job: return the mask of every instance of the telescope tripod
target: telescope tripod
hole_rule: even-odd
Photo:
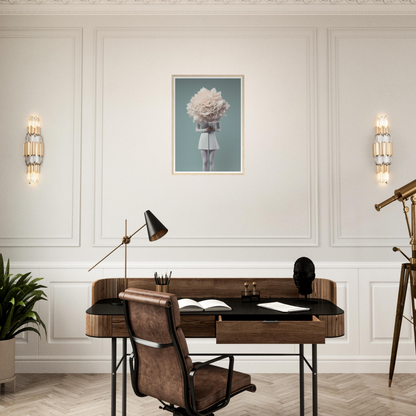
[[[409,263],[404,263],[401,267],[401,272],[399,285],[399,289],[396,312],[394,331],[390,364],[389,377],[389,387],[391,386],[392,382],[397,354],[402,321],[403,317],[413,325],[413,327],[415,338],[415,349],[416,347],[416,317],[415,302],[414,302],[416,295],[415,290],[415,286],[412,282],[412,269],[414,274],[416,272],[416,268]],[[412,305],[412,320],[410,320],[403,315],[405,302],[407,291],[407,287],[409,283],[410,278],[410,288],[412,297],[411,301]]]
[[[413,325],[415,340],[415,348],[416,346],[416,312],[415,308],[416,288],[416,179],[395,191],[394,195],[381,203],[375,205],[376,210],[379,211],[388,204],[397,200],[402,202],[407,226],[409,234],[412,253],[410,258],[397,247],[393,247],[393,251],[399,251],[406,257],[409,262],[402,264],[401,271],[395,321],[393,340],[390,364],[389,379],[389,388],[392,382],[397,354],[402,321],[403,317]],[[408,284],[410,284],[412,311],[413,315],[411,320],[405,317],[403,314]],[[409,223],[409,209],[405,203],[410,197],[411,203],[411,220]]]

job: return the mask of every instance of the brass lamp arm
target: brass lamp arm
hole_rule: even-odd
[[[121,243],[116,247],[109,253],[99,261],[92,267],[88,270],[88,272],[92,270],[93,269],[104,260],[109,256],[121,246],[124,244],[128,244],[133,236],[143,228],[146,226],[146,223],[142,226],[132,234],[129,236],[124,236]]]
[[[130,239],[138,232],[147,225],[146,224],[146,223],[138,229],[132,234],[128,237]]]
[[[123,241],[109,253],[104,257],[88,270],[88,272],[92,270],[93,269],[105,259],[109,256],[115,251],[122,245],[124,244],[124,241]]]

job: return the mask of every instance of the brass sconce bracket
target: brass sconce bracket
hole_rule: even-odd
[[[40,121],[39,117],[35,116],[30,116],[27,129],[27,133],[25,138],[24,147],[24,153],[25,161],[27,168],[27,177],[29,184],[37,184],[39,179],[40,171],[40,164],[42,163],[44,154],[44,146],[43,139],[40,133],[41,130],[40,125]]]
[[[375,138],[373,144],[373,156],[375,160],[377,176],[380,183],[388,183],[389,179],[390,171],[390,166],[393,153],[393,145],[389,131],[387,116],[382,116],[377,119],[376,132]]]

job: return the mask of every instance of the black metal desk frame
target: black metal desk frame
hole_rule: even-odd
[[[312,366],[304,355],[304,344],[299,344],[299,353],[253,353],[249,354],[245,353],[241,353],[231,354],[234,356],[295,356],[299,357],[299,390],[300,416],[304,416],[305,412],[305,404],[304,398],[305,394],[304,385],[304,364],[305,362],[312,372],[312,416],[318,416],[318,408],[317,351],[317,344],[312,344]],[[118,369],[122,363],[122,416],[126,416],[127,390],[127,348],[127,338],[122,338],[123,355],[117,365],[117,338],[112,338],[112,357],[111,364],[112,368],[111,389],[111,416],[116,416],[116,378]],[[229,353],[218,353],[214,354],[210,353],[190,353],[189,356],[216,356],[225,355]]]
[[[312,373],[312,412],[313,416],[318,415],[317,344],[312,344],[312,364],[305,358],[304,351],[304,344],[299,344],[299,353],[242,353],[232,354],[235,356],[295,356],[299,357],[299,386],[300,416],[304,416],[304,409],[305,405],[304,396],[305,392],[304,385],[304,364],[306,363]],[[123,351],[121,360],[117,363],[117,337],[112,337],[112,353],[111,366],[112,370],[111,395],[111,416],[116,416],[116,377],[118,368],[122,365],[122,415],[126,416],[126,400],[127,394],[126,390],[127,378],[127,337],[122,339],[122,347]],[[247,316],[253,319],[257,318],[261,319],[270,319],[271,316],[277,319],[280,317],[287,316],[289,320],[296,315],[290,315],[284,314],[257,307],[256,304],[241,306],[238,299],[225,299],[232,305],[233,310],[229,312],[191,312],[181,313],[181,315],[193,315],[197,314],[210,315],[234,316]],[[310,317],[317,315],[336,315],[344,312],[339,307],[326,300],[314,299],[309,311],[301,313],[297,316]],[[124,315],[124,310],[122,304],[116,305],[112,304],[110,299],[98,302],[87,310],[87,314],[104,315]],[[222,353],[200,353],[196,354],[189,354],[192,356],[213,356],[222,355]],[[277,299],[288,303],[293,302],[299,303],[303,300],[297,299]],[[264,315],[269,315],[265,318]]]

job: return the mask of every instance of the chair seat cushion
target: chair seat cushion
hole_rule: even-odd
[[[194,380],[196,404],[198,411],[202,411],[219,402],[224,399],[226,393],[228,370],[213,365],[209,365],[199,369],[196,373]],[[251,383],[251,376],[247,374],[234,371],[233,372],[231,392],[231,396],[236,394],[242,391],[255,388]]]

